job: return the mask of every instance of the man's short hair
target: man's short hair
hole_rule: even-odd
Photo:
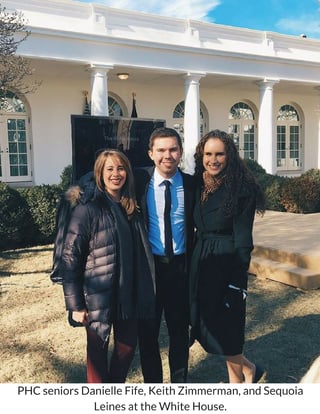
[[[180,136],[176,130],[172,128],[162,127],[155,129],[151,134],[149,141],[149,150],[152,150],[152,148],[154,144],[154,140],[157,138],[161,138],[172,137],[176,138],[178,144],[181,150],[182,150],[182,140]]]

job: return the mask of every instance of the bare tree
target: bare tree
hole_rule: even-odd
[[[17,92],[25,94],[35,91],[41,82],[34,80],[28,82],[25,78],[32,76],[34,71],[30,64],[29,60],[17,54],[17,50],[20,44],[28,38],[31,33],[27,28],[27,22],[21,12],[14,11],[9,13],[7,9],[0,4],[0,97],[3,99],[8,91]]]

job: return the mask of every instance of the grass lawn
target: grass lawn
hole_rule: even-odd
[[[49,278],[52,260],[52,245],[5,252],[0,252],[0,288],[1,312],[0,383],[86,383],[85,370],[85,333],[83,328],[73,328],[68,325],[61,286],[52,284]],[[255,361],[265,367],[267,374],[264,381],[268,383],[298,383],[313,360],[319,355],[320,333],[320,290],[304,291],[275,282],[250,276],[249,285],[245,354],[250,360]],[[190,350],[189,383],[212,383],[227,382],[227,375],[224,362],[221,357],[206,354],[196,342]],[[167,359],[167,340],[165,324],[163,323],[160,340],[164,367],[165,382],[169,382]],[[127,382],[136,383],[142,382],[137,351]]]

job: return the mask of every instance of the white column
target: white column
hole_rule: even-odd
[[[319,108],[315,110],[315,111],[317,118],[318,129],[317,130],[317,166],[316,168],[320,169],[320,108]]]
[[[200,95],[199,91],[200,79],[206,74],[202,73],[188,73],[185,77],[185,98],[184,121],[184,171],[191,174],[194,174],[194,157],[195,149],[200,137]]]
[[[317,166],[316,168],[320,169],[320,86],[315,87],[315,88],[318,92],[318,101],[315,111],[317,122],[318,127],[317,132]]]
[[[259,113],[258,136],[258,163],[265,169],[268,174],[276,174],[276,144],[275,123],[273,111],[273,86],[280,81],[279,80],[273,79],[265,79],[262,81],[258,82],[260,93],[260,106]]]
[[[108,96],[107,75],[108,71],[114,67],[110,66],[95,64],[90,64],[91,78],[91,115],[100,116],[109,116],[108,105]]]

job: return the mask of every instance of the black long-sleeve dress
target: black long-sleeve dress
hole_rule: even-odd
[[[198,189],[197,200],[194,212],[194,217],[196,228],[196,242],[191,261],[190,290],[191,322],[193,334],[207,352],[228,355],[236,355],[242,353],[244,341],[246,301],[239,301],[239,306],[227,308],[224,303],[225,296],[230,289],[229,284],[246,290],[247,284],[247,271],[250,263],[251,253],[253,246],[252,231],[255,212],[255,198],[254,189],[244,188],[240,191],[237,212],[233,217],[226,218],[220,208],[225,195],[226,187],[223,183],[216,191],[211,194],[205,202],[200,202],[200,188]]]

